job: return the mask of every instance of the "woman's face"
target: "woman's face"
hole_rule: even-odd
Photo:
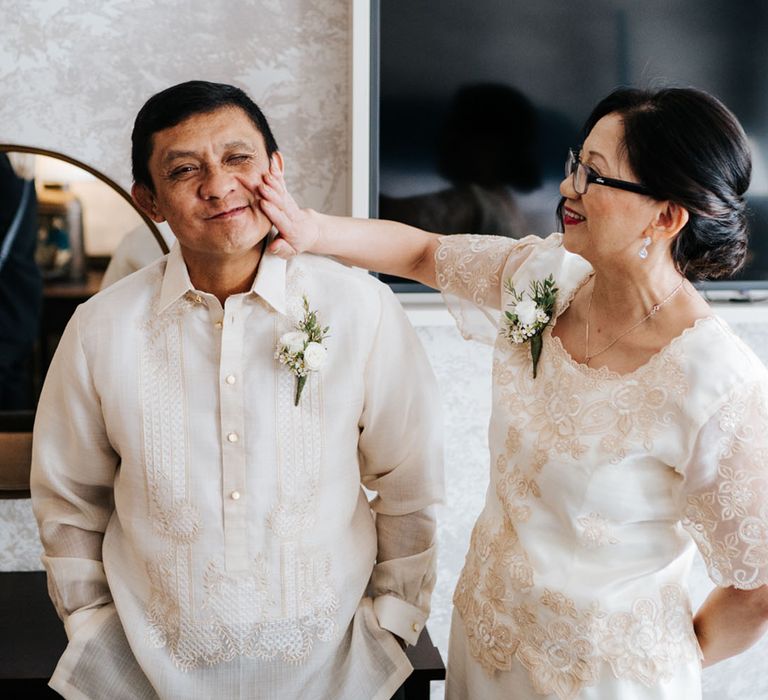
[[[564,247],[571,252],[579,254],[595,266],[610,264],[613,268],[635,265],[639,262],[638,253],[653,221],[658,213],[658,202],[646,196],[590,182],[586,194],[580,195],[573,189],[573,177],[568,176],[561,183],[560,192],[564,199]],[[584,142],[581,152],[581,160],[599,175],[634,182],[638,181],[622,151],[623,123],[619,115],[610,113],[597,122]]]

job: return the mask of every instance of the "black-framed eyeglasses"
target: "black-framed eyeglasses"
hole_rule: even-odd
[[[565,165],[565,177],[572,176],[572,183],[575,190],[580,196],[587,192],[590,182],[613,188],[650,196],[649,190],[641,184],[602,176],[597,174],[594,170],[580,161],[580,149],[573,149],[568,150],[568,156]]]

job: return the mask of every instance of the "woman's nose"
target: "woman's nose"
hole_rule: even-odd
[[[576,191],[573,185],[573,175],[567,175],[561,182],[559,188],[560,194],[567,199],[576,199],[581,196]]]

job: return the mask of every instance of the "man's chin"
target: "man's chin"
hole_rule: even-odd
[[[182,251],[189,251],[197,257],[208,257],[211,261],[216,260],[223,261],[229,259],[240,259],[252,256],[256,257],[261,255],[266,245],[269,231],[259,235],[240,235],[229,233],[228,235],[220,236],[213,240],[192,242],[186,245],[180,240]]]
[[[211,232],[211,240],[227,240],[231,246],[242,249],[247,249],[261,245],[270,232],[272,227],[271,223],[261,221],[257,222],[240,220],[232,220],[228,225],[217,226]]]

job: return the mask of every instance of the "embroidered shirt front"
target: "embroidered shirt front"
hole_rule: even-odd
[[[353,699],[361,686],[388,699],[409,667],[390,631],[414,643],[426,619],[434,577],[434,519],[430,508],[443,493],[434,379],[418,340],[391,292],[366,274],[308,255],[289,262],[265,254],[250,292],[230,296],[223,307],[214,296],[193,289],[178,247],[165,259],[112,286],[80,308],[67,329],[47,378],[36,425],[33,476],[34,505],[40,524],[51,591],[71,639],[53,682],[92,697],[113,697],[108,687],[93,686],[93,664],[84,668],[84,649],[105,629],[103,608],[116,609],[135,660],[160,697],[299,697],[310,682],[318,693]],[[332,333],[326,365],[310,375],[297,407],[293,374],[273,357],[277,338],[293,328],[305,294]],[[361,485],[378,494],[370,506]],[[363,600],[369,582],[373,602]]]

